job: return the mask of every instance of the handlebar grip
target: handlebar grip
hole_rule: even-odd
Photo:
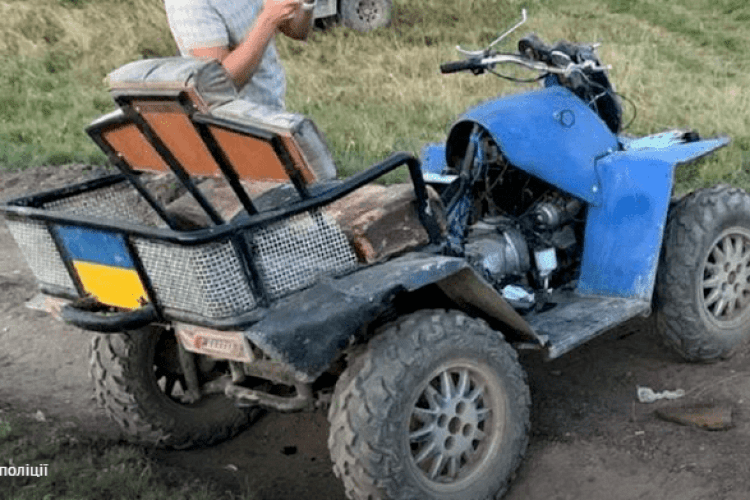
[[[472,70],[470,71],[479,70],[483,70],[484,68],[479,59],[473,59],[469,59],[444,63],[440,65],[440,69],[441,73],[446,74],[463,71]]]

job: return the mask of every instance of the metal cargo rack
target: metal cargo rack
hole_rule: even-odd
[[[407,153],[398,153],[343,181],[334,180],[319,158],[328,151],[309,119],[288,113],[267,125],[231,120],[231,114],[208,111],[193,89],[135,89],[113,95],[120,108],[94,122],[87,131],[121,172],[0,204],[10,230],[26,258],[44,294],[74,301],[65,307],[63,316],[77,325],[101,331],[113,331],[127,325],[163,321],[179,321],[221,330],[237,330],[260,319],[266,307],[277,299],[313,284],[322,276],[347,274],[360,266],[356,252],[336,222],[325,212],[325,207],[400,166],[407,166],[414,187],[418,216],[433,242],[438,238],[418,160]],[[172,173],[203,211],[210,222],[205,228],[182,231],[168,210],[141,181],[143,172]],[[242,209],[241,214],[226,221],[196,183],[197,177],[218,177],[227,183]],[[280,204],[258,204],[249,196],[242,183],[271,179],[286,182],[288,196]]]

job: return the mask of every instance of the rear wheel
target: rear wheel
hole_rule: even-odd
[[[691,361],[709,361],[729,356],[734,348],[750,336],[750,195],[740,189],[721,185],[695,192],[684,198],[673,208],[666,230],[656,289],[657,325],[669,345],[684,358]]]
[[[526,449],[530,399],[524,373],[512,348],[484,322],[456,312],[424,311],[406,317],[375,338],[367,350],[342,376],[337,385],[329,417],[331,428],[329,444],[336,475],[343,481],[348,497],[354,499],[404,499],[423,498],[468,500],[494,498],[504,492]]]
[[[339,12],[343,25],[361,32],[366,32],[378,28],[388,26],[391,20],[392,0],[340,0]]]
[[[143,444],[180,449],[213,444],[235,435],[259,413],[260,409],[243,410],[236,408],[231,401],[222,395],[205,396],[195,403],[184,403],[187,385],[179,363],[177,340],[172,332],[160,327],[149,326],[138,330],[116,334],[100,334],[93,337],[90,357],[90,374],[94,383],[96,400],[130,440]],[[219,374],[214,360],[198,358],[199,381],[203,384]]]

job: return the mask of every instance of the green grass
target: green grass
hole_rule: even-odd
[[[56,499],[97,500],[105,498],[115,500],[229,500],[252,499],[253,495],[246,491],[236,494],[211,483],[184,477],[184,473],[167,469],[150,459],[147,452],[139,447],[90,438],[66,423],[47,420],[39,422],[26,415],[6,409],[0,409],[0,466],[29,466],[40,472],[39,477],[30,476],[0,477],[0,497],[4,500],[49,500]],[[46,476],[37,468],[47,463]]]
[[[638,113],[629,131],[639,136],[673,127],[690,127],[705,136],[730,135],[734,143],[711,159],[677,174],[681,191],[726,180],[750,189],[750,33],[750,5],[744,0],[532,0],[456,0],[423,0],[419,2],[396,0],[392,27],[363,35],[340,27],[315,33],[306,44],[279,38],[279,49],[288,72],[288,108],[311,116],[325,133],[343,175],[348,175],[398,149],[417,153],[425,142],[442,140],[451,122],[468,106],[498,94],[526,90],[490,76],[439,75],[438,64],[460,57],[453,46],[481,47],[518,18],[522,6],[527,8],[531,19],[503,48],[511,50],[520,35],[533,30],[547,40],[602,41],[601,58],[613,67],[611,75],[618,90],[635,104]],[[71,162],[101,163],[105,159],[82,130],[92,119],[113,107],[102,81],[107,72],[133,59],[172,55],[175,51],[160,0],[7,0],[0,5],[0,54],[5,62],[0,68],[0,165],[10,168]],[[626,120],[633,116],[632,106],[626,103]]]

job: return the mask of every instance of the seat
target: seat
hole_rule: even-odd
[[[309,197],[309,189],[317,183],[336,178],[336,169],[324,138],[311,120],[302,115],[271,109],[238,99],[234,85],[218,62],[189,58],[166,58],[137,61],[126,65],[111,73],[108,78],[111,93],[119,109],[96,120],[86,129],[90,136],[121,169],[131,172],[174,173],[184,182],[208,177],[225,178],[234,189],[239,188],[241,182],[267,181],[293,183],[303,198]],[[245,206],[249,199],[238,193]]]
[[[92,123],[87,130],[91,137],[123,172],[131,174],[139,172],[174,174],[190,193],[177,200],[160,213],[174,230],[191,230],[229,221],[242,212],[250,215],[317,196],[336,182],[336,168],[323,136],[311,120],[303,115],[272,109],[239,99],[234,86],[219,62],[190,58],[164,58],[136,61],[117,69],[108,76],[108,83],[118,109]],[[357,249],[361,261],[370,262],[426,243],[428,238],[413,209],[415,197],[413,187],[405,186],[389,193],[381,186],[362,186],[357,193],[343,198],[327,208]],[[396,239],[397,231],[385,231],[395,223],[382,209],[386,204],[400,215],[402,234]],[[276,196],[256,196],[272,187],[280,185]],[[432,203],[440,203],[435,194],[431,192]],[[418,237],[405,235],[412,229]],[[137,176],[131,175],[131,180],[137,185]]]

